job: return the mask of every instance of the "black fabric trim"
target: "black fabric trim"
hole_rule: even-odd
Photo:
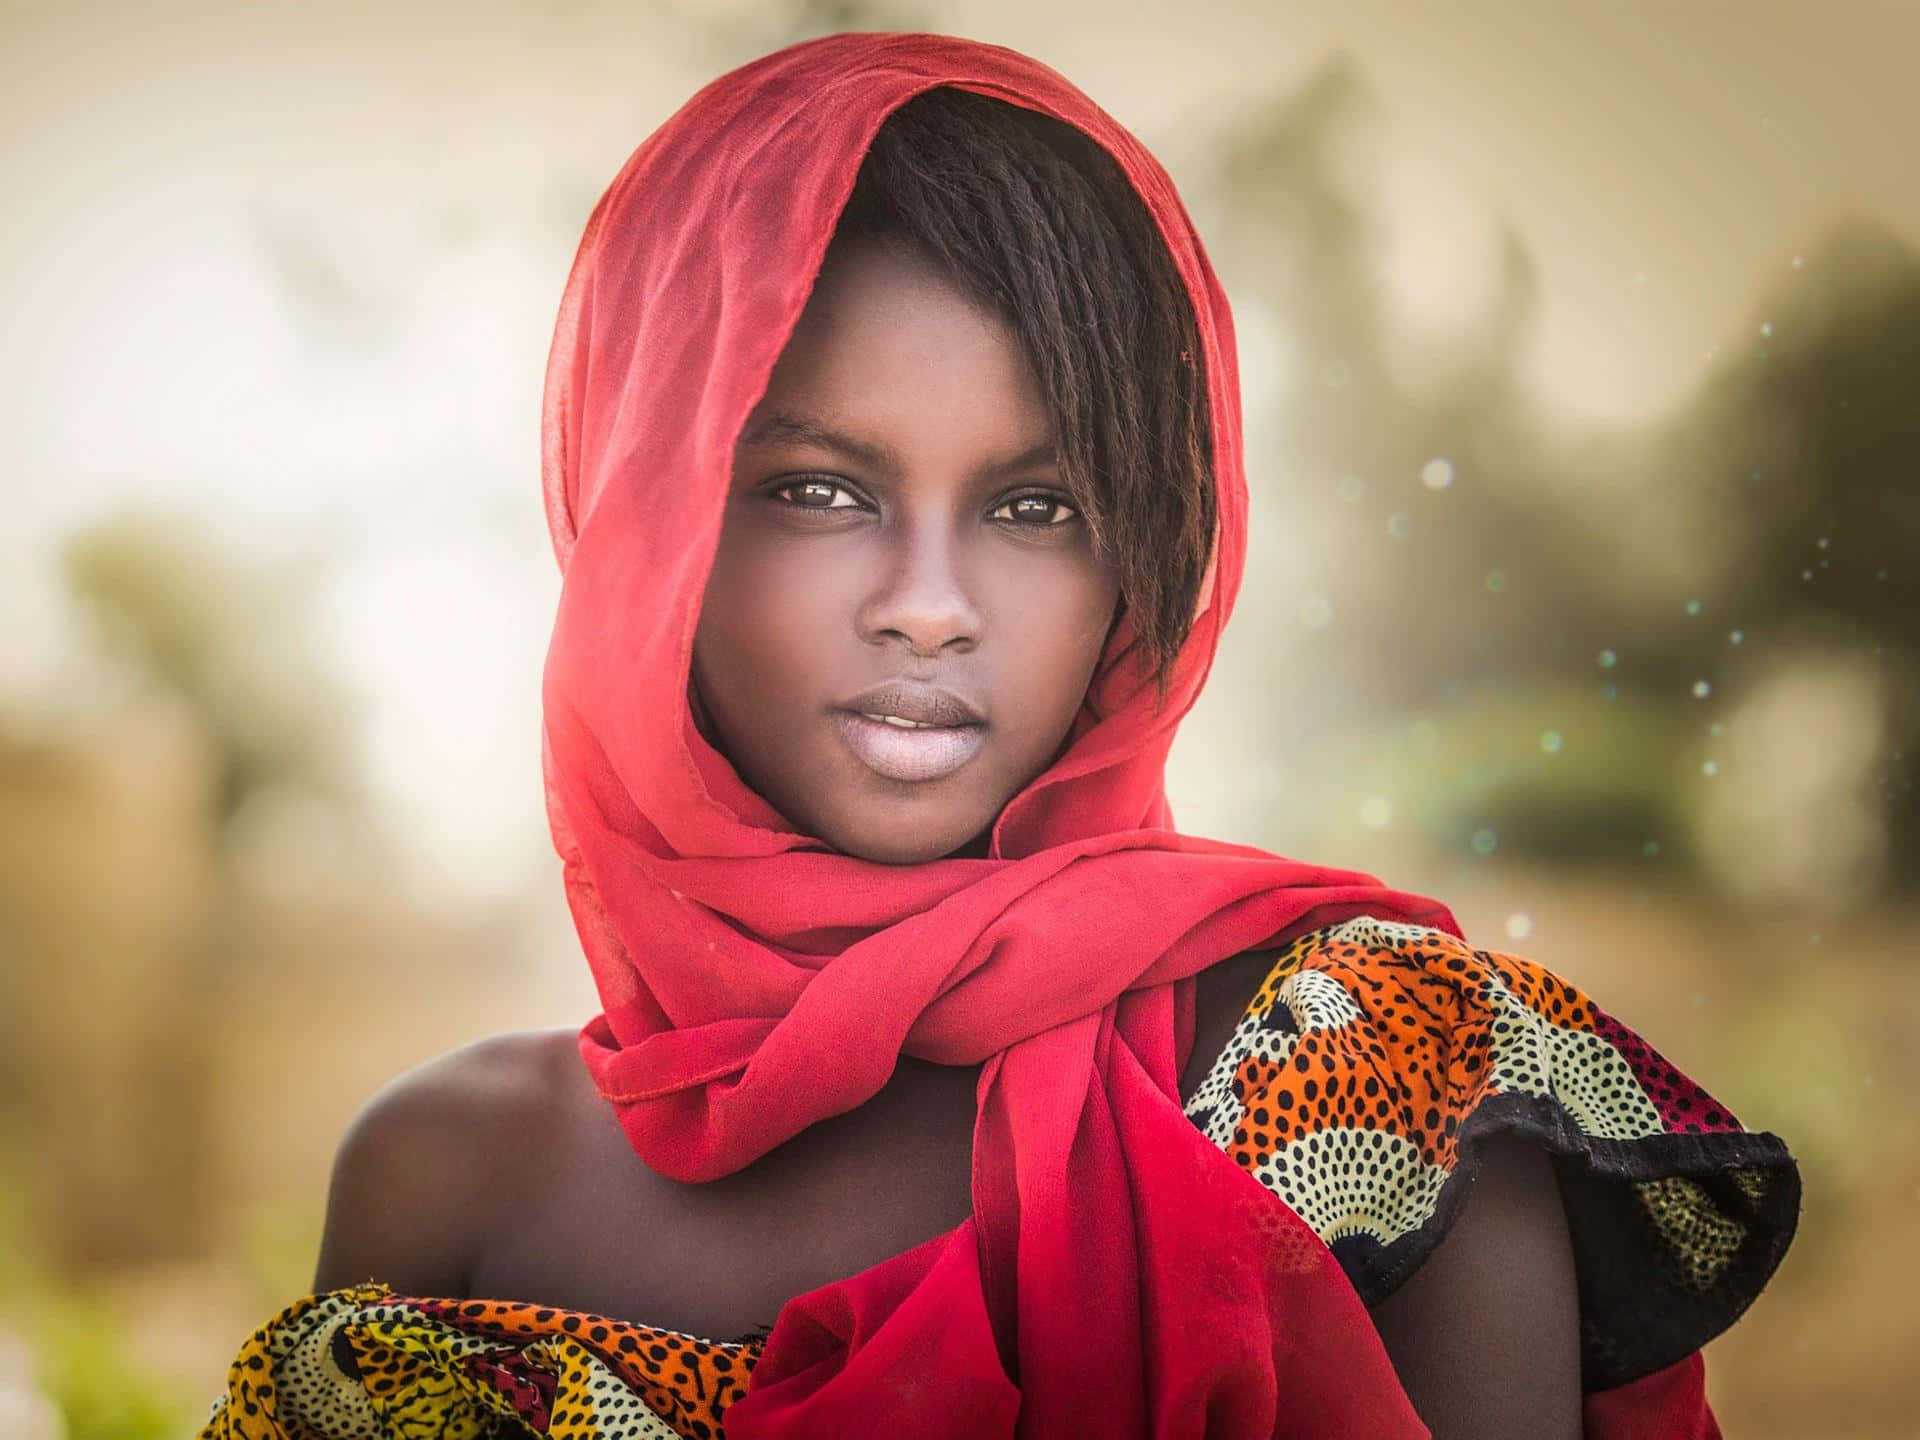
[[[1461,1125],[1459,1161],[1440,1189],[1433,1214],[1424,1225],[1383,1245],[1367,1236],[1340,1237],[1331,1247],[1366,1305],[1375,1305],[1397,1290],[1429,1258],[1458,1218],[1480,1169],[1484,1144],[1508,1135],[1540,1146],[1551,1155],[1573,1246],[1581,1315],[1583,1389],[1589,1392],[1613,1388],[1667,1367],[1728,1329],[1757,1297],[1784,1257],[1800,1216],[1801,1184],[1797,1166],[1783,1141],[1769,1133],[1661,1134],[1627,1142],[1589,1137],[1558,1102],[1537,1095],[1499,1094],[1484,1100]],[[1718,1214],[1739,1224],[1743,1233],[1730,1260],[1705,1290],[1687,1281],[1633,1187],[1637,1183],[1674,1178],[1690,1179],[1703,1188]],[[1752,1194],[1734,1179],[1737,1171],[1753,1171]]]

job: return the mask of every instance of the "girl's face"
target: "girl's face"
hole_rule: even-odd
[[[1088,526],[1071,504],[1054,459],[1049,411],[1013,333],[924,262],[872,244],[835,251],[737,444],[724,524],[696,635],[692,671],[705,730],[749,784],[798,827],[846,853],[895,864],[977,852],[1003,805],[1054,758],[1082,701],[1115,614],[1119,576],[1095,551]]]

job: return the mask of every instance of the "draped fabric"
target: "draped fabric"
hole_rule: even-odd
[[[1193,1041],[1192,976],[1221,958],[1359,913],[1457,931],[1443,907],[1343,872],[1178,833],[1161,784],[1167,747],[1204,681],[1242,576],[1247,508],[1232,327],[1227,303],[1170,180],[1129,133],[1045,65],[997,47],[926,35],[839,35],[787,48],[713,81],[639,148],[594,209],[565,290],[549,366],[543,432],[545,502],[563,583],[544,681],[544,750],[549,812],[569,900],[604,1009],[581,1033],[582,1055],[641,1158],[661,1174],[693,1182],[733,1173],[818,1120],[862,1104],[886,1082],[899,1055],[980,1066],[970,1219],[948,1235],[786,1305],[726,1430],[737,1438],[912,1431],[919,1435],[1423,1435],[1357,1297],[1323,1242],[1182,1118],[1176,1082]],[[778,815],[696,731],[687,699],[692,640],[729,483],[732,447],[802,309],[869,141],[892,109],[933,86],[958,86],[1054,116],[1084,131],[1119,162],[1159,228],[1194,306],[1208,385],[1219,524],[1197,616],[1162,699],[1119,622],[1062,754],[1003,808],[986,857],[890,867],[834,852]]]
[[[1586,1440],[1717,1440],[1699,1348],[1734,1323],[1770,1279],[1793,1236],[1801,1196],[1796,1165],[1776,1136],[1754,1132],[1597,1001],[1525,957],[1477,949],[1438,931],[1362,918],[1304,934],[1277,952],[1266,978],[1183,1109],[1189,1123],[1324,1240],[1363,1299],[1390,1295],[1434,1253],[1463,1212],[1488,1140],[1508,1136],[1553,1154],[1577,1275]],[[733,1432],[733,1409],[747,1394],[767,1342],[759,1334],[723,1341],[529,1299],[403,1295],[374,1282],[299,1300],[255,1330],[238,1352],[200,1440],[370,1440],[375,1437],[543,1435],[588,1440],[708,1440]],[[880,1410],[912,1363],[880,1348],[861,1356],[873,1369],[866,1403]],[[564,1217],[530,1218],[557,1248],[572,1243]],[[267,1081],[252,1099],[271,1126],[280,1097]],[[979,1411],[988,1433],[1007,1416],[989,1393]],[[831,1327],[813,1337],[830,1360],[839,1346]],[[1444,1022],[1409,1026],[1415,1012]],[[705,1256],[717,1273],[732,1257]]]

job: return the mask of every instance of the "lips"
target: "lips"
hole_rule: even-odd
[[[858,695],[835,711],[835,718],[851,749],[869,768],[886,778],[904,782],[927,782],[950,776],[973,758],[984,744],[986,725],[978,711],[954,693],[923,682],[898,679]]]

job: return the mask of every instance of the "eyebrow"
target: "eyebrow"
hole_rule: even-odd
[[[788,412],[771,412],[752,421],[741,434],[741,446],[769,446],[784,443],[800,443],[847,457],[871,468],[896,473],[904,468],[896,452],[885,446],[871,444],[841,432],[812,417]],[[1003,463],[988,467],[993,474],[1010,474],[1057,462],[1057,449],[1050,437]]]

